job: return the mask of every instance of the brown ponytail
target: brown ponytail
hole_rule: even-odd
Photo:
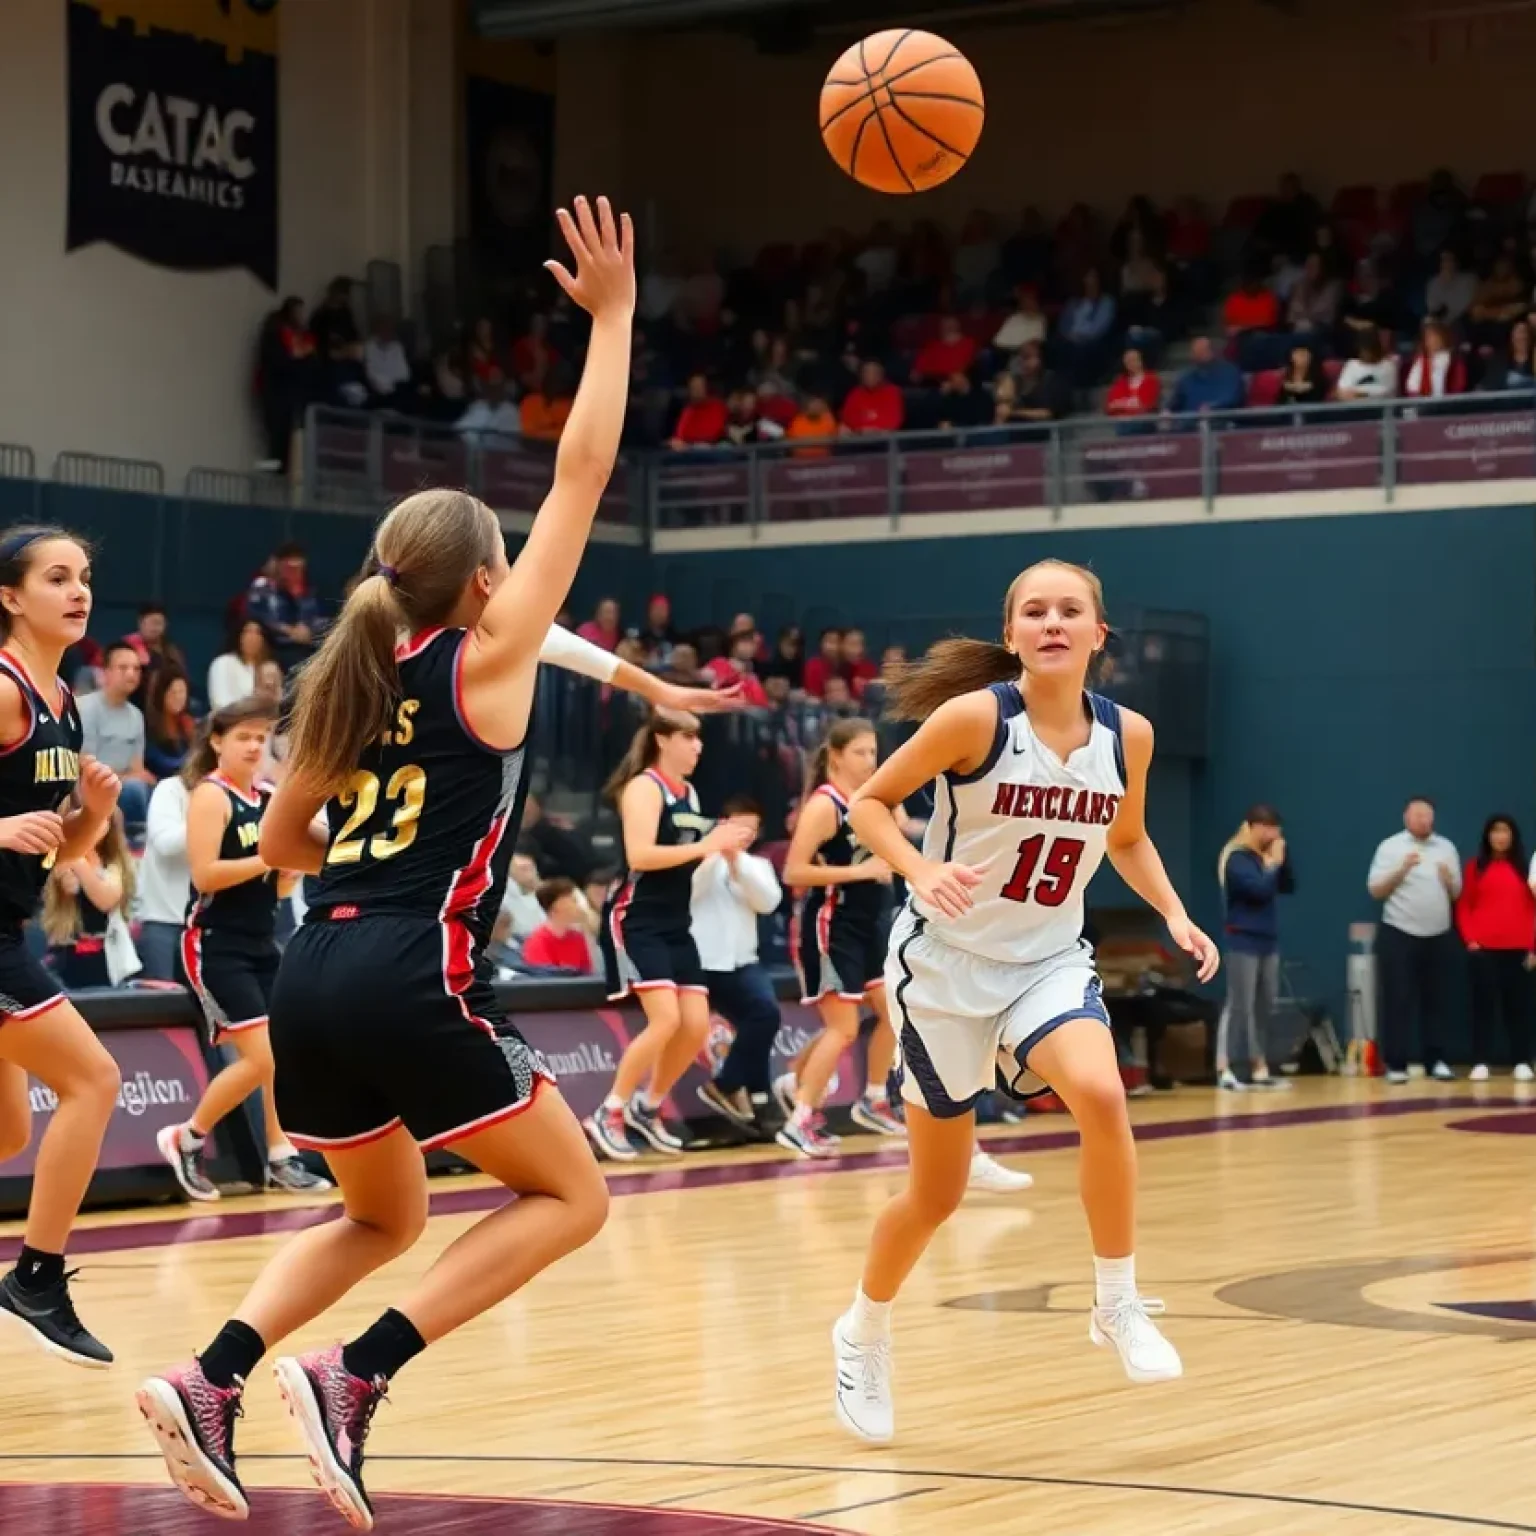
[[[626,785],[651,767],[657,759],[660,740],[678,734],[699,734],[699,719],[691,713],[655,708],[636,732],[623,758],[603,787],[602,796],[616,806]]]
[[[315,790],[333,794],[345,784],[368,745],[385,731],[399,698],[400,686],[395,651],[401,636],[445,624],[480,568],[493,568],[504,541],[495,514],[483,503],[463,491],[431,490],[413,494],[396,505],[379,526],[369,560],[317,653],[299,669],[289,742],[292,771]]]
[[[217,769],[218,755],[213,743],[213,737],[222,736],[239,725],[258,720],[275,724],[279,715],[279,705],[252,696],[229,704],[214,712],[200,725],[193,744],[182,764],[179,775],[190,790]]]
[[[1002,644],[952,636],[933,645],[921,660],[897,665],[887,688],[887,716],[892,719],[924,720],[949,699],[1002,682],[1017,680],[1022,669],[1019,657]],[[1005,638],[1011,626],[1016,595],[1023,582],[1033,573],[1048,566],[1074,573],[1086,583],[1099,623],[1107,623],[1101,582],[1090,569],[1055,559],[1041,561],[1019,573],[1009,587],[1003,602],[1003,633]]]
[[[871,720],[858,717],[847,717],[834,722],[818,746],[809,763],[803,798],[807,798],[828,780],[831,752],[842,750],[864,734],[877,735],[877,728]]]

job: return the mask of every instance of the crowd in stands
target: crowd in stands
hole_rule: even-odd
[[[1469,192],[1442,169],[1420,184],[1342,188],[1326,208],[1291,174],[1267,197],[1237,197],[1216,222],[1191,198],[1163,210],[1137,195],[1113,224],[1080,203],[1053,227],[1032,207],[1008,230],[987,212],[973,212],[955,239],[929,220],[902,231],[883,220],[859,239],[839,229],[805,246],[771,245],[734,270],[686,269],[659,252],[641,280],[628,429],[630,446],[690,452],[786,441],[802,456],[828,452],[831,440],[911,429],[1013,430],[1087,412],[1126,422],[1169,414],[1534,388],[1536,206],[1521,175],[1486,176]],[[377,316],[364,339],[345,279],[337,279],[312,317],[292,298],[270,319],[263,344],[262,395],[274,449],[309,401],[403,410],[483,440],[557,441],[569,411],[584,341],[579,314],[537,285],[503,315],[475,317],[452,343],[411,358],[390,315]]]

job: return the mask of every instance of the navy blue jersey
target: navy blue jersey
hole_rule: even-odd
[[[665,869],[629,873],[626,861],[609,908],[621,917],[626,932],[689,932],[692,882],[698,861],[691,861]],[[700,813],[696,792],[691,785],[673,785],[655,768],[644,772],[660,789],[663,801],[655,839],[659,847],[675,847],[697,843],[709,834],[716,822]]]
[[[0,819],[41,811],[64,811],[78,781],[83,729],[73,695],[61,681],[52,697],[45,699],[18,660],[0,649],[0,670],[17,684],[28,721],[24,736],[0,749]],[[38,855],[0,849],[0,923],[18,925],[33,916],[56,855]]]
[[[801,925],[840,923],[873,930],[887,914],[891,898],[891,887],[879,881],[865,880],[835,885],[817,885],[808,887],[801,912]],[[836,811],[836,831],[817,849],[817,861],[831,867],[850,867],[866,861],[873,855],[857,838],[848,820],[848,801],[833,785],[824,782],[813,793],[830,799]]]
[[[308,921],[380,914],[419,915],[448,925],[448,952],[456,970],[488,941],[502,898],[526,793],[526,744],[506,753],[481,742],[465,720],[460,705],[460,670],[467,631],[437,629],[419,634],[397,651],[401,694],[388,728],[363,754],[346,787],[325,804],[330,841],[323,868],[308,890]],[[472,952],[462,953],[466,935]]]
[[[269,940],[274,939],[278,872],[269,870],[262,875],[206,894],[193,889],[186,916],[187,924],[206,932]],[[203,781],[214,784],[225,794],[231,813],[223,833],[218,853],[219,860],[233,861],[251,857],[258,852],[260,823],[271,796],[270,786],[257,786],[248,794],[216,772]]]

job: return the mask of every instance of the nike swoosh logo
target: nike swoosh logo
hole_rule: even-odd
[[[50,1305],[34,1306],[28,1305],[17,1293],[14,1289],[8,1289],[5,1294],[5,1302],[8,1307],[19,1315],[26,1318],[39,1318],[47,1315],[52,1309]]]
[[[1022,744],[1012,743],[1011,748],[1013,755],[1023,755],[1027,753],[1028,747],[1027,743]]]

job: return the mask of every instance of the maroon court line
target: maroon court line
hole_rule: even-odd
[[[244,1211],[225,1216],[188,1215],[160,1221],[92,1227],[75,1231],[68,1245],[72,1256],[218,1241],[299,1231],[337,1217],[341,1208],[336,1204]],[[1139,1125],[1135,1132],[1138,1142],[1159,1141],[1238,1131],[1291,1128],[1304,1125],[1399,1117],[1452,1110],[1495,1110],[1530,1107],[1526,1101],[1510,1098],[1473,1101],[1457,1096],[1442,1095],[1347,1105],[1319,1106],[1243,1116],[1209,1116]],[[677,1167],[617,1176],[610,1180],[610,1195],[621,1196],[748,1184],[787,1178],[825,1177],[841,1172],[905,1166],[907,1158],[903,1145],[887,1150],[847,1153],[834,1158]],[[500,1186],[433,1193],[428,1211],[432,1217],[492,1210],[507,1202],[507,1192]],[[988,1152],[1030,1153],[1067,1149],[1078,1142],[1075,1129],[986,1139]],[[21,1238],[0,1239],[0,1262],[11,1262],[20,1254]]]

